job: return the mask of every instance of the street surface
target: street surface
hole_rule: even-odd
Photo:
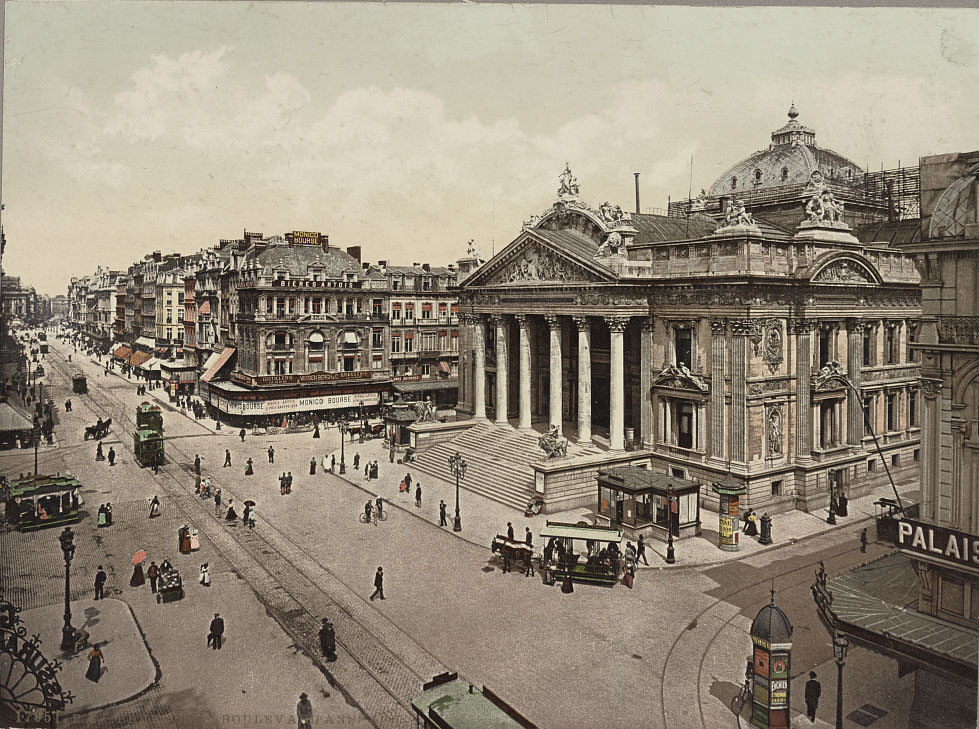
[[[776,533],[777,548],[743,553],[719,565],[684,565],[683,542],[677,543],[678,568],[662,569],[660,555],[649,553],[651,567],[639,570],[634,589],[578,586],[569,596],[517,571],[502,574],[482,534],[504,532],[507,517],[521,535],[525,524],[543,525],[464,493],[464,538],[437,524],[438,503],[450,486],[432,484],[420,510],[393,486],[406,469],[379,459],[381,480],[369,483],[349,463],[358,446],[346,445],[347,477],[321,472],[320,460],[340,448],[336,431],[245,437],[163,403],[167,462],[156,475],[133,462],[132,435],[137,402],[166,400],[162,388],[138,398],[135,383],[52,338],[44,389],[57,405],[56,445],[39,451],[39,472],[71,472],[82,482],[86,514],[76,527],[78,548],[72,566],[72,600],[91,599],[95,570],[102,563],[109,574],[107,595],[129,604],[159,675],[151,687],[104,710],[66,716],[64,727],[216,727],[293,724],[299,691],[309,693],[319,723],[399,728],[416,726],[409,702],[432,676],[448,669],[491,689],[543,728],[638,727],[697,729],[737,726],[729,707],[743,680],[750,621],[772,594],[795,626],[791,668],[793,715],[804,711],[801,689],[809,670],[817,670],[823,689],[816,727],[835,718],[836,671],[829,637],[817,618],[809,589],[819,559],[831,576],[885,554],[888,548],[872,542],[866,555],[859,551],[858,531],[873,524],[856,508],[831,531],[815,517],[787,521],[810,533]],[[0,537],[0,576],[5,596],[25,611],[62,603],[64,570],[56,529],[31,534],[5,533]],[[847,662],[846,712],[868,703],[887,710],[874,729],[904,728],[914,677],[898,679],[896,664],[855,648]],[[130,588],[131,555],[146,548],[149,560],[169,559],[184,577],[186,598],[158,606],[147,585]],[[255,530],[224,522],[224,511],[194,495],[194,454],[202,454],[204,475],[240,508],[246,498],[258,503]],[[95,460],[96,442],[82,440],[83,428],[100,417],[114,419],[103,447],[119,454],[115,467]],[[323,616],[336,625],[339,661],[327,664],[321,658],[316,634]],[[389,489],[388,518],[375,526],[359,521],[370,492]],[[0,470],[9,477],[33,470],[33,450],[0,455]],[[227,623],[226,645],[219,653],[205,647],[208,622],[219,611]],[[200,532],[201,549],[187,556],[177,552],[177,531],[183,523]],[[368,601],[378,565],[385,567],[385,600]],[[106,500],[113,504],[114,526],[96,529],[95,513]],[[103,648],[110,671],[125,666],[126,656],[114,656],[111,631]],[[88,375],[89,395],[70,394],[70,373]],[[277,477],[288,470],[295,478],[292,494],[280,495]],[[206,561],[214,584],[204,589],[195,580]],[[147,519],[152,496],[160,498],[162,517]],[[59,656],[56,643],[42,646],[50,660]],[[253,458],[255,476],[243,476],[248,457]],[[705,527],[713,528],[714,513],[702,512]],[[225,448],[232,452],[232,467],[223,467]],[[275,448],[275,464],[267,463],[268,445]],[[65,414],[62,403],[70,396],[74,410]],[[317,459],[316,475],[309,475],[309,459]]]

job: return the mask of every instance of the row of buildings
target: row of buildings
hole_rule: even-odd
[[[271,236],[245,231],[240,239],[221,239],[218,244],[191,255],[152,253],[123,272],[99,268],[93,275],[71,279],[67,300],[67,320],[90,345],[140,374],[163,379],[171,395],[197,393],[212,409],[212,415],[236,423],[277,423],[287,416],[328,418],[348,409],[370,412],[393,394],[453,407],[456,395],[459,331],[456,285],[459,271],[455,263],[442,268],[425,263],[400,266],[362,261],[360,247],[339,248],[330,244],[327,234],[300,230]],[[461,262],[466,270],[479,262],[472,248]]]

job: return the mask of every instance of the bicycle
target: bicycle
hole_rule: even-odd
[[[731,710],[737,719],[740,728],[740,717],[746,704],[750,707],[753,698],[752,681],[752,676],[747,676],[738,694],[732,698],[730,705]]]

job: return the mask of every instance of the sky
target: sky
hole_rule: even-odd
[[[48,294],[65,293],[70,277],[92,274],[98,265],[122,270],[152,251],[191,253],[247,230],[273,234],[296,230],[324,232],[337,247],[362,245],[364,260],[444,265],[463,256],[470,238],[486,256],[516,238],[523,222],[555,201],[558,175],[569,162],[585,201],[594,207],[606,200],[634,209],[634,172],[640,172],[642,209],[652,209],[708,186],[731,165],[767,145],[794,101],[801,122],[816,129],[817,143],[872,169],[916,164],[920,155],[979,149],[979,11],[966,9],[704,8],[566,5],[163,2],[30,2],[6,2],[3,93],[2,222],[7,238],[3,269]]]

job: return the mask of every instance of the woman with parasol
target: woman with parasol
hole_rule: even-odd
[[[142,586],[145,582],[144,574],[142,564],[146,557],[146,550],[139,550],[133,556],[133,560],[134,568],[130,583],[131,586],[136,587]]]

